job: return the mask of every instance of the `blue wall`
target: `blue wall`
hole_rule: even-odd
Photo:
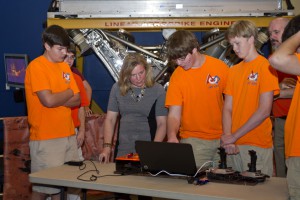
[[[3,53],[12,53],[27,54],[31,60],[41,54],[43,50],[41,39],[41,34],[43,30],[43,23],[46,22],[48,7],[51,1],[49,0],[0,0],[0,6],[1,10],[0,15],[1,24],[0,35],[0,107],[0,117],[22,116],[27,115],[26,109],[26,105],[25,101],[17,103],[14,98],[15,88],[10,87],[10,90],[6,90],[6,84],[5,71],[3,57]],[[0,139],[3,139],[3,125],[0,121]],[[16,92],[25,96],[24,89],[22,89]],[[3,150],[0,147],[0,152]]]
[[[11,86],[10,90],[6,90],[5,83],[6,83],[5,72],[3,57],[3,53],[13,53],[28,54],[29,59],[33,59],[42,53],[41,34],[43,30],[43,24],[47,18],[47,10],[51,0],[28,0],[24,1],[20,0],[10,0],[8,1],[0,1],[0,6],[1,10],[0,15],[1,22],[0,41],[0,96],[1,102],[0,113],[0,117],[17,116],[21,116],[26,115],[26,106],[25,102],[15,102],[14,97],[14,90]],[[20,92],[24,94],[24,89]]]

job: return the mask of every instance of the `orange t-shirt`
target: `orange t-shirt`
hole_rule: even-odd
[[[285,152],[286,158],[295,156],[299,157],[300,155],[300,104],[299,106],[300,100],[300,87],[299,83],[300,79],[300,76],[297,76],[297,81],[296,88],[295,88],[290,109],[288,115],[285,125]],[[300,54],[296,54],[298,58],[298,59],[300,63]]]
[[[180,134],[181,138],[185,138],[192,137],[210,140],[215,139],[219,139],[222,133],[222,112],[224,100],[223,97],[223,92],[225,88],[228,71],[228,66],[220,60],[209,56],[205,56],[205,62],[201,67],[193,69],[185,70],[180,66],[176,68],[171,77],[169,86],[167,91],[165,104],[167,107],[177,105],[182,107],[181,121]]]
[[[78,112],[80,107],[84,107],[89,105],[89,102],[87,96],[82,80],[80,76],[73,72],[73,77],[74,75],[75,80],[80,92],[81,104],[78,106],[71,108],[72,117],[75,128],[76,127],[80,126],[80,121],[78,116]]]
[[[48,108],[42,105],[38,97],[36,92],[43,90],[50,90],[55,93],[63,91],[69,88],[73,90],[74,94],[78,93],[79,91],[69,66],[65,62],[58,63],[54,63],[47,60],[44,56],[40,56],[32,61],[26,69],[25,82],[26,99],[28,111],[28,119],[30,127],[30,140],[45,140],[70,136],[75,134],[74,127],[71,115],[71,109],[64,106],[60,106],[53,108]]]
[[[232,96],[233,100],[232,111],[232,133],[244,125],[258,108],[259,104],[259,99],[261,94],[267,92],[274,91],[274,94],[279,94],[279,89],[277,75],[275,70],[271,68],[267,59],[260,55],[252,61],[248,62],[243,61],[236,65],[230,68],[228,78],[225,94]],[[272,147],[272,125],[269,117],[262,122],[262,123],[252,130],[236,141],[236,144],[241,145],[250,145],[257,146],[263,148],[268,148]]]

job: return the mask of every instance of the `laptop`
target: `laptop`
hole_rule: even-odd
[[[167,172],[170,175],[179,175],[194,176],[197,171],[196,163],[194,157],[192,146],[190,144],[180,143],[155,142],[151,141],[136,141],[135,144],[136,152],[138,153],[142,170],[146,172],[157,173],[163,170]]]

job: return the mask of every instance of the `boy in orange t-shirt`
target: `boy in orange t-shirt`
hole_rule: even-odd
[[[169,60],[175,61],[178,66],[171,76],[170,83],[167,91],[165,104],[169,109],[167,124],[167,128],[168,142],[179,142],[177,135],[179,131],[180,143],[188,143],[192,145],[197,166],[201,166],[208,161],[214,161],[215,164],[218,164],[220,157],[218,154],[218,149],[220,146],[220,139],[222,132],[222,121],[223,97],[223,92],[225,88],[228,71],[228,66],[220,60],[207,55],[202,54],[198,51],[199,47],[198,40],[194,34],[185,30],[179,30],[172,34],[168,40],[167,45]]]
[[[60,166],[69,161],[73,160],[75,161],[79,160],[74,127],[71,116],[71,107],[77,106],[80,102],[79,91],[69,66],[63,62],[69,45],[69,37],[66,31],[62,27],[55,25],[51,25],[42,34],[44,48],[45,48],[43,55],[35,59],[31,62],[26,70],[25,81],[25,85],[26,99],[28,111],[28,120],[30,127],[30,142],[31,172],[35,172],[52,167]],[[45,199],[50,195],[52,199],[60,199],[60,188],[47,187],[38,185],[33,185],[32,190],[32,199]]]
[[[80,160],[84,160],[82,153],[81,147],[84,141],[85,131],[85,109],[86,105],[88,107],[90,103],[87,95],[85,87],[84,89],[84,84],[80,76],[77,74],[73,72],[74,77],[80,92],[80,97],[81,101],[80,105],[71,108],[73,122],[75,127],[77,143],[78,147],[78,151],[80,159]],[[70,46],[67,51],[67,54],[64,61],[70,66],[70,69],[74,64],[74,63],[76,56],[76,49],[75,44],[71,42]]]
[[[300,79],[300,14],[292,19],[290,21],[286,27],[284,32],[282,38],[283,43],[279,47],[272,55],[269,59],[271,66],[280,71],[288,74],[292,74],[297,76],[297,82],[290,109],[286,120],[285,129],[285,153],[287,169],[287,180],[289,192],[290,199],[300,199],[300,170],[299,172],[300,164],[300,107],[299,103],[300,99],[300,87],[299,83]]]
[[[259,55],[255,47],[255,41],[257,37],[257,29],[253,23],[249,21],[245,21],[241,20],[236,22],[229,27],[226,36],[236,54],[242,61],[230,68],[225,93],[225,100],[223,112],[223,134],[221,140],[222,146],[225,147],[228,157],[228,163],[232,164],[233,169],[240,172],[247,171],[250,160],[249,150],[255,150],[257,155],[256,169],[267,175],[272,176],[273,170],[272,127],[270,116],[273,101],[274,91],[277,94],[279,90],[276,71],[270,67],[267,59]]]

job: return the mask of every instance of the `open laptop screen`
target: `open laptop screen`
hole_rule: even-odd
[[[135,146],[136,144],[136,152],[138,153],[142,169],[147,172],[156,173],[163,170],[171,174],[178,174],[191,176],[195,175],[197,169],[191,144],[177,143],[158,142],[146,141],[136,141]]]

